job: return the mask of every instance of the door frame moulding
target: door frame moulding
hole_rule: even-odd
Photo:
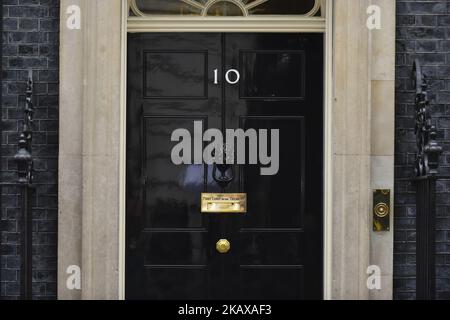
[[[58,299],[123,299],[125,291],[125,207],[126,121],[127,33],[132,31],[134,18],[129,18],[128,0],[61,0],[60,25],[60,99],[58,221]],[[371,232],[371,206],[372,188],[393,188],[395,113],[395,2],[388,0],[322,0],[321,16],[313,19],[324,19],[321,29],[325,34],[324,123],[324,299],[392,299],[393,230],[384,234]],[[299,16],[283,26],[281,19],[264,22],[242,24],[243,29],[235,30],[236,19],[220,19],[223,29],[244,32],[271,32],[273,26],[279,26],[277,32],[311,32],[312,28],[301,24],[308,18]],[[370,30],[366,28],[367,6],[378,4],[383,11],[383,30]],[[382,266],[382,290],[368,290],[366,270],[369,264]],[[67,9],[73,5],[80,6],[82,16],[80,29],[67,29]],[[74,265],[81,267],[81,289],[73,290],[67,287],[67,268]],[[204,28],[205,18],[199,17],[182,23],[196,25],[197,31],[208,32]],[[135,28],[135,30],[158,32],[171,32],[176,31],[167,24],[162,28],[153,23],[149,30]]]
[[[121,73],[120,126],[120,161],[119,168],[120,172],[119,201],[119,290],[118,295],[119,299],[125,299],[125,262],[126,250],[125,245],[126,197],[125,193],[126,177],[126,109],[127,49],[127,33],[150,32],[235,32],[314,33],[324,33],[324,39],[324,116],[323,127],[324,132],[323,191],[323,297],[327,300],[332,298],[332,179],[332,139],[333,71],[333,61],[332,57],[333,45],[333,1],[327,0],[321,0],[321,17],[295,16],[269,16],[225,17],[177,16],[157,16],[129,17],[130,6],[128,0],[122,0]]]
[[[279,16],[272,16],[262,17],[258,16],[238,17],[217,17],[173,16],[154,16],[150,17],[128,17],[127,29],[129,33],[138,32],[228,32],[305,32],[324,33],[326,28],[325,18],[319,17]]]
[[[125,0],[122,0],[121,43],[121,82],[120,105],[120,127],[119,131],[120,136],[119,149],[120,147],[119,164],[119,254],[118,273],[119,279],[118,290],[119,288],[118,297],[121,300],[125,300],[125,287],[126,243],[126,160],[126,130],[127,120],[126,116],[127,102],[127,37],[127,32],[128,24],[127,20],[129,13],[129,2]]]

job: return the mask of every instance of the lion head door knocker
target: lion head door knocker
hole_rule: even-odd
[[[212,175],[215,182],[222,188],[226,188],[234,179],[235,175],[233,166],[229,163],[233,163],[234,152],[230,147],[224,144],[221,150],[220,150],[215,158],[215,162],[213,166],[213,170]]]

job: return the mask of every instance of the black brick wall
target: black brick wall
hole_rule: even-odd
[[[440,173],[450,175],[450,1],[446,0],[437,1],[397,0],[397,51],[396,74],[396,112],[395,207],[394,277],[394,299],[415,299],[415,195],[413,186],[408,180],[413,174],[415,150],[414,121],[414,92],[410,79],[414,59],[419,58],[432,85],[430,97],[435,126],[437,126],[439,141],[446,151],[442,157]],[[450,181],[442,181],[438,183],[436,248],[437,252],[437,281],[438,299],[450,299]]]
[[[33,202],[33,266],[33,298],[38,299],[56,299],[57,189],[58,119],[59,13],[59,0],[2,0],[3,8],[3,22],[2,93],[3,97],[2,106],[1,169],[1,181],[6,182],[16,180],[16,164],[11,160],[17,149],[17,139],[23,117],[24,97],[28,70],[32,68],[35,85],[34,103],[36,108],[35,119],[35,131],[33,145],[33,153],[35,160],[35,181],[37,188]],[[5,299],[17,299],[19,292],[19,251],[18,217],[20,212],[18,190],[12,187],[2,189],[1,214],[2,248],[0,296]]]

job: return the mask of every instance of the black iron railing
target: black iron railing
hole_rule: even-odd
[[[33,180],[33,166],[32,149],[33,127],[33,116],[34,112],[33,99],[33,82],[32,71],[29,71],[26,92],[26,100],[24,112],[23,128],[18,140],[18,150],[14,158],[17,165],[18,171],[17,182],[0,183],[2,187],[19,187],[21,200],[20,202],[21,214],[19,226],[20,230],[20,250],[19,254],[21,259],[20,266],[20,298],[26,300],[32,299],[32,214],[30,200],[34,191]]]
[[[436,183],[439,178],[438,174],[439,158],[442,152],[442,147],[437,144],[436,137],[436,128],[432,123],[428,93],[429,86],[425,76],[420,65],[419,60],[415,60],[413,68],[413,81],[415,85],[415,131],[417,143],[417,149],[415,165],[415,176],[413,179],[416,188],[416,295],[418,300],[435,300],[436,292],[435,249],[435,227],[436,205]]]

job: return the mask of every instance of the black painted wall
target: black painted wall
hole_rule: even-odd
[[[1,168],[1,182],[7,182],[16,180],[16,164],[11,160],[17,150],[17,139],[23,117],[24,97],[28,69],[34,70],[35,91],[34,102],[36,108],[33,153],[35,160],[35,169],[36,195],[33,199],[33,264],[33,298],[38,299],[56,299],[57,191],[58,121],[58,84],[59,0],[2,0],[3,8],[3,27],[2,92],[3,96],[2,109]],[[3,299],[17,299],[19,294],[18,217],[20,212],[18,192],[16,188],[8,187],[2,189],[1,213],[2,249],[0,294]]]
[[[415,194],[413,186],[408,180],[413,173],[415,149],[414,122],[414,92],[410,79],[414,59],[419,58],[432,85],[430,97],[435,125],[437,126],[439,141],[446,151],[441,160],[440,173],[450,175],[450,1],[446,0],[436,1],[427,1],[397,0],[397,51],[396,74],[396,112],[395,207],[394,278],[394,299],[415,299]],[[437,244],[437,281],[438,299],[450,299],[450,181],[441,181],[438,185],[436,240]]]

